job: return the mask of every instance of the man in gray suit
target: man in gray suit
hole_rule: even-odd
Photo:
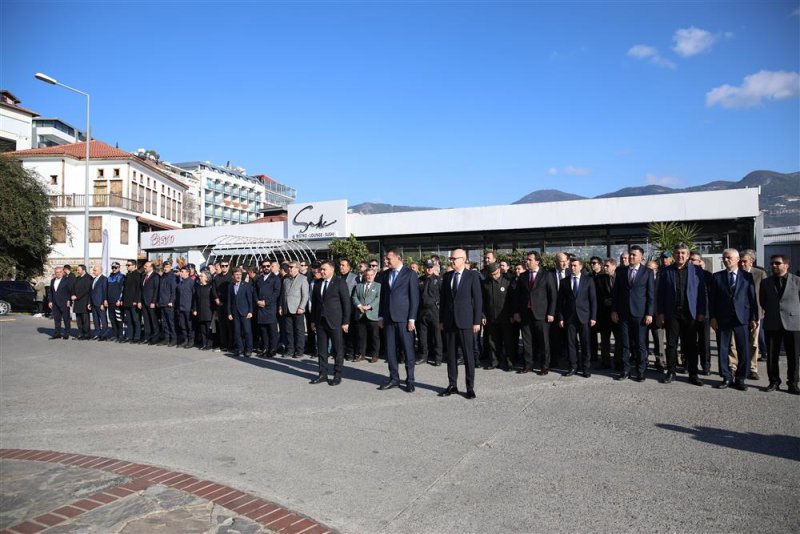
[[[294,358],[299,358],[303,356],[305,345],[305,327],[304,329],[306,307],[309,299],[309,283],[307,278],[299,273],[299,265],[297,261],[289,262],[289,275],[283,279],[282,299],[279,313],[285,317],[286,339],[286,356],[290,355]]]
[[[352,300],[354,312],[355,336],[355,362],[362,361],[365,357],[369,358],[371,364],[378,361],[380,339],[379,326],[379,314],[381,285],[375,282],[376,271],[370,268],[363,273],[363,281],[357,284],[352,295]]]
[[[764,312],[763,327],[766,333],[768,346],[767,365],[769,381],[768,392],[778,390],[780,385],[779,366],[779,357],[782,343],[787,357],[787,376],[788,392],[795,395],[800,395],[798,387],[798,363],[800,344],[800,277],[790,273],[788,259],[782,255],[774,255],[770,258],[771,276],[763,280],[760,287],[760,302]]]
[[[739,265],[742,270],[751,274],[755,284],[756,297],[758,308],[758,316],[760,320],[763,316],[764,312],[760,302],[760,285],[767,275],[763,269],[755,266],[756,252],[751,249],[746,249],[741,252]],[[753,380],[759,380],[758,370],[759,350],[760,323],[755,329],[750,331],[749,335],[750,353],[750,369],[748,375],[748,379]],[[738,364],[738,354],[732,339],[729,355],[729,364],[731,368],[731,372],[735,374]]]

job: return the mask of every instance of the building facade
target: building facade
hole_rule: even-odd
[[[109,255],[112,262],[141,257],[140,233],[158,230],[174,230],[182,227],[183,213],[183,199],[188,186],[144,159],[96,140],[90,143],[89,173],[90,195],[86,195],[85,142],[12,152],[11,156],[22,162],[24,167],[35,172],[46,187],[50,197],[53,250],[47,262],[51,265],[83,263],[84,231],[89,231],[89,257],[96,262],[102,257],[102,233],[107,230],[109,238]],[[89,203],[89,229],[84,226],[84,207]]]
[[[32,120],[32,133],[31,138],[33,143],[31,148],[43,148],[60,145],[78,143],[86,140],[85,132],[81,131],[69,124],[57,118],[47,118],[37,117]]]
[[[18,150],[24,150],[32,148],[32,121],[38,114],[19,105],[21,101],[10,92],[6,90],[0,90],[0,152],[10,152]]]

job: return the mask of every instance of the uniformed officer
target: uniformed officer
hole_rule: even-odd
[[[485,369],[494,369],[498,367],[509,372],[512,368],[512,319],[514,303],[513,298],[509,297],[511,293],[511,281],[502,274],[499,264],[491,263],[486,267],[487,277],[482,283],[483,305],[482,323],[484,327],[484,358],[486,362]]]
[[[441,366],[443,356],[441,332],[439,328],[440,291],[441,279],[438,272],[438,265],[432,260],[427,260],[425,264],[425,275],[420,280],[420,301],[418,317],[416,325],[419,345],[418,356],[418,363],[427,361],[433,365]]]

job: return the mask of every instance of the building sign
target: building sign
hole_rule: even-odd
[[[342,200],[307,203],[296,203],[288,205],[288,228],[287,235],[288,239],[299,240],[342,238],[348,237],[347,230],[347,200]]]

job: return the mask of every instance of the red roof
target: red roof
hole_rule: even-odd
[[[68,144],[42,148],[37,148],[13,152],[9,155],[16,157],[35,156],[39,155],[44,156],[70,156],[79,159],[85,159],[86,149],[86,142]],[[106,159],[131,158],[136,157],[134,154],[124,151],[97,140],[92,140],[90,146],[90,159]]]

